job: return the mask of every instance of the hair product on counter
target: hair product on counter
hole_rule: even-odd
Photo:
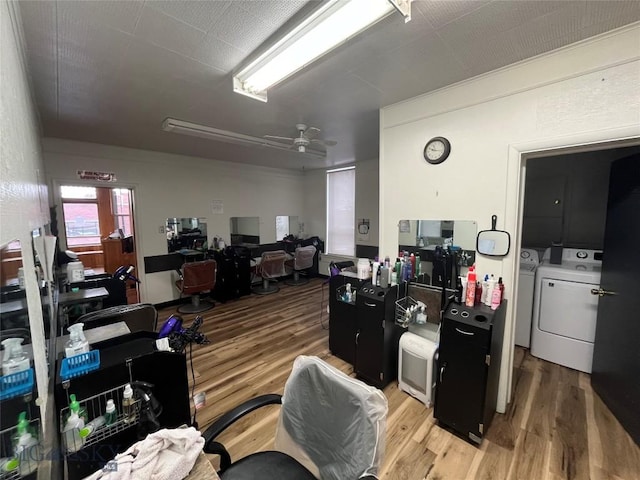
[[[467,276],[467,281],[466,296],[465,305],[468,307],[473,307],[475,303],[475,294],[476,290],[475,288],[476,280],[476,276],[475,267],[473,264],[469,269]]]

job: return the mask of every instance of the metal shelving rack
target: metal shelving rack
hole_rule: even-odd
[[[30,472],[36,470],[42,456],[42,449],[40,444],[31,447],[19,457],[21,463],[27,463],[26,470]],[[15,480],[23,477],[20,472],[25,469],[19,467],[9,471],[0,470],[0,480]],[[34,419],[29,421],[29,428],[33,435],[39,440],[42,436],[40,423],[40,419]],[[17,425],[0,431],[0,438],[9,438],[13,439],[17,433]],[[0,445],[0,457],[5,458],[15,458],[14,452],[5,448],[6,444],[3,441]]]

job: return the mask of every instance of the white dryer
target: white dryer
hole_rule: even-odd
[[[584,372],[591,373],[598,304],[598,296],[591,293],[591,289],[598,289],[601,275],[601,252],[569,248],[563,250],[561,265],[549,263],[550,249],[546,249],[541,265],[537,268],[533,312],[533,322],[531,334],[531,355]]]
[[[515,339],[515,344],[524,347],[529,348],[530,344],[532,320],[535,282],[535,276],[537,268],[539,264],[539,256],[537,251],[533,249],[522,248],[520,254],[520,266],[516,310]]]

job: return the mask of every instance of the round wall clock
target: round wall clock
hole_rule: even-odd
[[[451,150],[450,142],[445,137],[434,137],[428,141],[424,149],[424,157],[427,162],[431,164],[439,164],[445,161],[449,155]]]

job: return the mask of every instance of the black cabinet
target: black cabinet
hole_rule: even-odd
[[[397,299],[398,287],[383,288],[374,286],[370,283],[366,283],[358,290],[356,302],[357,331],[356,336],[356,350],[354,370],[357,376],[372,385],[382,388],[397,377],[398,346],[400,336],[405,330],[395,324],[395,303]]]
[[[221,251],[211,251],[210,254],[217,262],[216,284],[213,291],[213,297],[217,300],[223,302],[243,296],[251,294],[251,268],[250,264],[251,258],[249,249],[241,247],[228,247]]]
[[[483,305],[470,308],[453,304],[447,308],[442,322],[438,361],[434,417],[442,424],[451,428],[459,434],[475,443],[480,443],[492,419],[496,407],[506,308],[506,302],[502,302],[499,308],[494,311]]]
[[[356,302],[347,302],[342,299],[342,294],[345,290],[347,284],[350,284],[353,291],[357,291],[363,281],[357,278],[354,273],[352,277],[348,272],[344,272],[343,274],[331,277],[329,283],[329,346],[331,353],[354,366],[355,362],[357,324],[356,311]]]
[[[369,281],[359,280],[354,274],[344,273],[330,278],[329,346],[332,353],[353,365],[357,376],[372,385],[382,388],[397,377],[398,342],[404,330],[395,324],[395,302],[398,297],[398,287],[383,288],[373,286]],[[341,298],[347,283],[351,284],[352,291],[356,291],[355,302],[346,302]]]
[[[58,359],[56,369],[55,400],[58,431],[62,431],[68,410],[70,394],[75,394],[82,408],[86,409],[89,420],[103,415],[107,398],[115,401],[117,414],[123,415],[122,397],[123,387],[132,380],[146,382],[153,385],[151,392],[162,407],[162,411],[157,418],[162,428],[174,428],[191,423],[186,357],[181,353],[158,351],[154,349],[156,334],[148,332],[138,332],[92,344],[92,348],[100,351],[100,368],[64,382],[59,375],[62,358]],[[130,423],[120,419],[112,425],[102,428],[84,444],[74,446],[73,450],[69,449],[63,433],[60,440],[63,461],[59,465],[58,475],[62,476],[63,463],[66,468],[66,478],[70,480],[82,479],[101,468],[118,453],[123,451],[143,436],[142,422]]]

